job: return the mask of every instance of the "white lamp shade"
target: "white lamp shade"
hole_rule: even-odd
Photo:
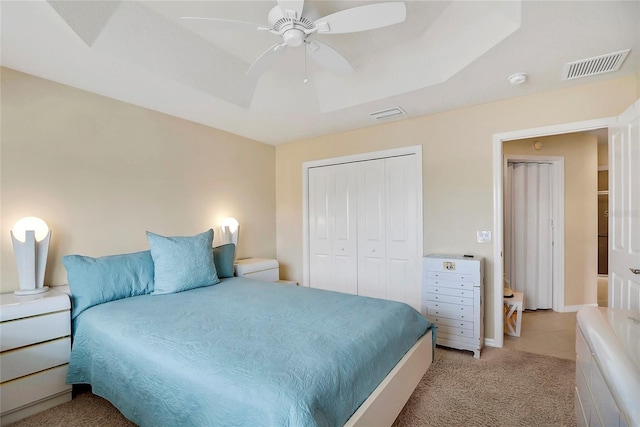
[[[235,246],[234,260],[238,252],[237,249],[238,245],[239,227],[238,221],[235,218],[229,217],[223,220],[220,227],[221,229],[221,237],[223,243],[233,243]]]
[[[231,233],[235,233],[238,229],[239,225],[238,221],[234,218],[232,217],[228,217],[223,220],[222,225],[223,228],[228,228]]]
[[[26,230],[33,230],[35,234],[35,239],[38,243],[43,240],[47,237],[49,230],[48,226],[45,221],[39,218],[35,217],[24,217],[16,222],[12,230],[14,237],[21,242],[25,242],[26,238]]]
[[[43,286],[46,264],[51,233],[46,223],[41,219],[34,217],[25,217],[18,221],[10,232],[17,265],[20,290],[14,292],[18,295],[28,295],[47,291],[49,287]]]

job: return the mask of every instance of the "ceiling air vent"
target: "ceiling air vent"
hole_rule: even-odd
[[[398,107],[394,107],[388,109],[382,110],[375,112],[369,113],[370,116],[375,119],[378,120],[384,119],[401,115],[405,115],[406,113],[402,108]]]
[[[570,80],[615,71],[619,69],[629,53],[630,49],[621,51],[567,63],[564,67],[563,76],[563,80]]]

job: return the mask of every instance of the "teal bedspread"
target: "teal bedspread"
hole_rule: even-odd
[[[406,304],[287,285],[254,281],[242,278],[230,278],[217,285],[168,295],[143,295],[105,303],[86,310],[75,320],[73,345],[68,376],[68,383],[91,385],[94,393],[109,400],[129,419],[142,426],[342,426],[407,351],[432,326],[417,312]]]

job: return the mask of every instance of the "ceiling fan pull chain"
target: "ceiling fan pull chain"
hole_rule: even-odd
[[[303,82],[305,85],[308,81],[307,74],[307,48],[308,42],[305,41],[304,46],[304,78]]]

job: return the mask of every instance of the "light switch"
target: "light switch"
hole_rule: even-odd
[[[491,241],[491,231],[477,231],[477,242],[480,243],[490,243]]]

